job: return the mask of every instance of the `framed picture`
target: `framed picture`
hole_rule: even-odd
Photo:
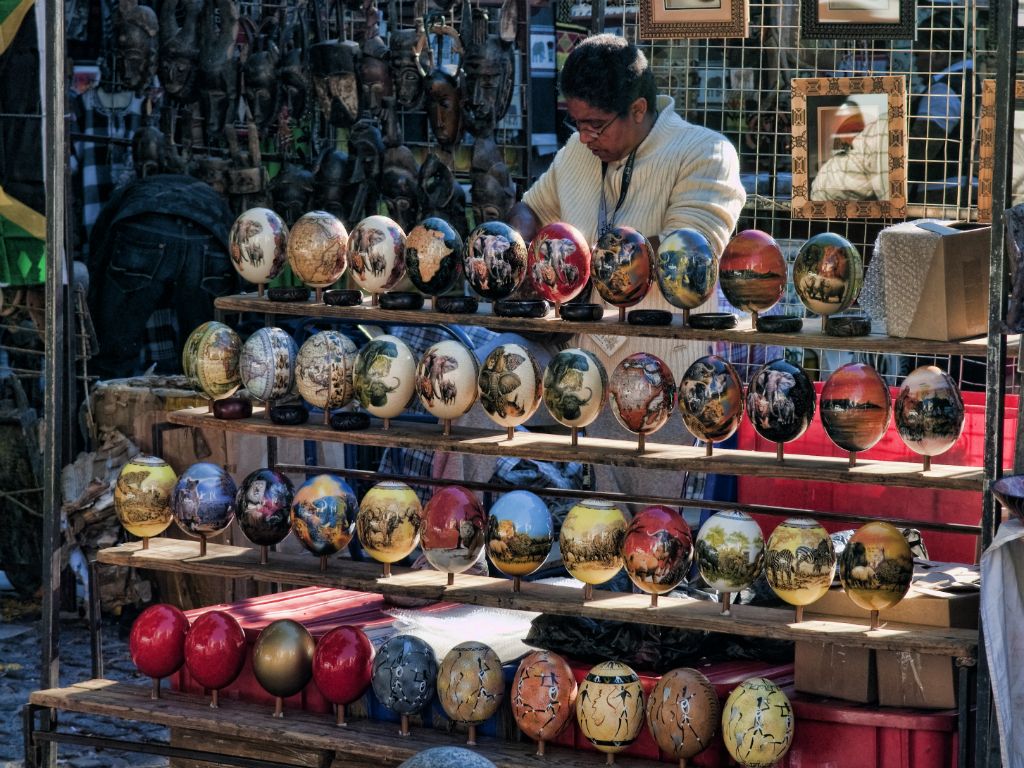
[[[993,178],[995,151],[995,125],[996,83],[994,79],[985,79],[982,83],[982,104],[979,124],[978,219],[982,222],[991,221],[993,202]],[[1024,80],[1016,80],[1015,85],[1012,142],[1010,154],[1011,167],[1010,182],[1011,207],[1024,202]]]
[[[748,36],[748,24],[749,10],[747,0],[640,0],[639,29],[639,39],[714,38],[744,38]]]
[[[851,78],[797,78],[792,81],[792,214],[801,218],[900,218],[906,216],[906,163],[907,151],[906,82],[902,76],[868,76]]]
[[[915,36],[915,0],[801,0],[800,36],[804,39],[866,39],[913,40]]]

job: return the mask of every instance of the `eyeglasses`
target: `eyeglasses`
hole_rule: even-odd
[[[594,125],[592,121],[585,121],[582,123],[578,123],[571,117],[566,117],[563,123],[570,131],[580,133],[581,137],[585,137],[589,140],[594,140],[601,136],[608,127],[621,116],[615,115],[606,122]]]

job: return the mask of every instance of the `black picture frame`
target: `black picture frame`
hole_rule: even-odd
[[[889,0],[899,5],[898,19],[892,22],[878,23],[857,20],[859,16],[868,16],[864,11],[850,10],[850,21],[837,22],[821,19],[821,7],[831,0],[801,0],[800,25],[800,38],[805,39],[859,39],[914,40],[916,32],[916,0]]]

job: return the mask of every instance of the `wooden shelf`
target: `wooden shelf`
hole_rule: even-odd
[[[458,574],[453,585],[447,586],[447,574],[432,570],[414,570],[394,567],[392,577],[383,579],[381,564],[336,558],[329,560],[326,572],[321,572],[318,557],[272,553],[268,565],[258,565],[258,553],[248,548],[209,544],[206,556],[199,556],[199,541],[155,538],[144,551],[138,541],[99,551],[98,560],[105,564],[233,578],[250,578],[258,581],[305,586],[323,586],[556,615],[573,616],[785,640],[799,640],[885,650],[913,651],[926,654],[972,657],[976,651],[978,631],[891,623],[871,631],[868,622],[850,618],[815,618],[795,624],[791,610],[734,605],[730,616],[722,616],[720,604],[685,598],[660,598],[658,607],[650,607],[650,596],[594,589],[594,599],[584,602],[582,589],[558,585],[524,582],[520,593],[513,593],[508,579]]]
[[[636,337],[731,342],[741,344],[902,354],[986,356],[987,337],[949,342],[891,337],[879,334],[851,338],[828,336],[820,332],[821,319],[805,319],[803,332],[795,334],[761,333],[751,328],[749,319],[742,321],[735,329],[710,331],[682,327],[681,312],[670,326],[658,327],[637,326],[618,322],[617,309],[606,310],[604,318],[597,322],[568,322],[554,317],[553,312],[541,319],[506,318],[493,315],[489,303],[481,302],[481,310],[474,314],[449,314],[432,311],[429,298],[421,311],[385,310],[371,306],[369,298],[357,307],[336,307],[308,302],[274,302],[251,293],[216,298],[215,307],[221,311],[336,319],[381,325],[393,323],[470,325],[487,327],[497,331],[576,334],[581,333]],[[1009,354],[1017,347],[1008,338]]]
[[[376,766],[396,766],[422,750],[442,746],[463,746],[465,741],[456,733],[449,734],[423,727],[413,727],[411,737],[399,737],[397,724],[349,718],[348,727],[337,728],[329,715],[286,709],[284,718],[273,718],[273,707],[223,698],[218,709],[211,708],[205,698],[165,690],[160,699],[151,699],[149,687],[101,679],[92,679],[67,687],[34,691],[30,696],[30,704],[69,712],[156,724],[172,728],[195,729],[246,742],[252,747],[260,745],[286,745],[293,749],[322,750],[335,755],[335,765],[366,765],[368,755]],[[481,735],[473,751],[489,759],[499,768],[558,765],[567,768],[594,768],[605,763],[601,754],[577,752],[558,745],[547,744],[547,758],[536,758],[534,742],[509,743]],[[626,768],[655,768],[663,763],[617,755],[616,764]]]
[[[265,436],[385,447],[422,448],[426,446],[438,451],[559,461],[579,461],[597,464],[657,469],[833,482],[974,491],[982,491],[983,469],[934,464],[928,472],[923,471],[920,464],[858,458],[858,464],[851,468],[846,458],[787,455],[780,464],[773,453],[717,449],[712,457],[706,457],[704,447],[670,445],[648,442],[644,454],[637,454],[636,441],[581,437],[578,446],[571,446],[568,436],[519,431],[511,442],[504,431],[453,427],[451,435],[445,437],[437,424],[393,424],[389,430],[383,431],[380,420],[373,420],[370,429],[358,431],[335,431],[323,425],[280,426],[264,417],[262,407],[255,407],[253,417],[239,420],[218,420],[204,406],[171,412],[167,420],[178,425]]]

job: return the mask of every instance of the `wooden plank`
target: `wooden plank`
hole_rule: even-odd
[[[802,332],[793,334],[762,333],[752,329],[749,319],[742,320],[735,329],[710,331],[682,327],[681,312],[670,326],[657,327],[637,326],[619,322],[617,309],[607,309],[602,320],[595,322],[569,322],[554,317],[553,312],[544,318],[537,319],[500,317],[493,314],[488,302],[481,302],[481,308],[476,314],[462,315],[433,312],[429,298],[422,311],[386,310],[371,306],[369,298],[357,307],[336,307],[308,302],[273,302],[249,293],[215,299],[216,308],[223,311],[339,319],[385,325],[392,323],[426,323],[482,326],[498,331],[544,333],[582,333],[637,337],[708,341],[726,341],[740,344],[907,354],[962,355],[985,356],[987,337],[980,337],[968,340],[947,342],[891,337],[876,332],[862,337],[833,337],[821,333],[821,321],[817,318],[805,320]],[[1017,348],[1010,336],[1007,347],[1010,354]]]
[[[637,453],[636,441],[581,437],[578,446],[571,446],[568,436],[535,432],[517,432],[510,442],[505,432],[453,426],[451,435],[444,436],[439,425],[406,423],[383,430],[381,421],[374,418],[368,430],[338,432],[318,423],[293,426],[275,425],[263,416],[263,407],[255,407],[253,417],[239,420],[221,420],[213,416],[206,407],[178,410],[167,415],[171,424],[266,436],[385,447],[430,448],[438,451],[523,458],[551,461],[575,461],[617,466],[817,481],[974,491],[982,491],[984,473],[982,468],[932,464],[930,471],[923,471],[921,464],[859,458],[856,466],[850,467],[847,458],[787,454],[780,464],[773,453],[718,449],[708,458],[703,447],[671,445],[648,442],[644,454]]]
[[[311,750],[289,744],[274,744],[223,736],[213,731],[174,727],[170,729],[170,746],[236,756],[270,760],[298,768],[326,768],[334,758],[333,750]],[[222,763],[181,759],[170,759],[170,768],[230,768]],[[371,762],[361,760],[358,768],[370,768]],[[357,767],[353,762],[346,762],[347,766]]]
[[[91,680],[69,687],[35,691],[29,696],[32,704],[70,712],[159,724],[169,727],[213,731],[222,738],[249,742],[255,745],[287,745],[300,749],[333,751],[336,755],[335,765],[363,765],[362,758],[372,755],[377,766],[396,766],[416,753],[431,747],[462,745],[462,738],[425,728],[414,728],[410,737],[400,737],[396,724],[350,719],[348,727],[338,728],[331,717],[303,711],[286,710],[284,718],[274,718],[270,707],[235,701],[223,702],[219,709],[212,709],[201,698],[170,691],[157,700],[149,699],[149,688],[106,680]],[[548,758],[537,758],[532,742],[506,743],[483,736],[474,751],[492,761],[499,768],[558,765],[567,768],[592,768],[603,761],[597,755],[577,752],[557,745],[548,745]],[[626,768],[654,768],[662,764],[653,761],[627,757],[616,757],[616,764]]]
[[[520,593],[513,593],[508,579],[458,574],[453,585],[447,586],[447,575],[433,570],[412,570],[393,566],[391,578],[382,578],[380,564],[338,559],[330,561],[326,573],[320,573],[318,557],[272,553],[268,564],[260,567],[256,553],[246,548],[209,544],[206,557],[199,557],[199,543],[160,538],[151,539],[147,551],[137,541],[99,551],[98,560],[103,563],[158,570],[185,571],[306,586],[316,585],[549,614],[584,617],[776,639],[809,641],[886,650],[901,650],[951,656],[974,656],[978,633],[972,629],[939,628],[886,622],[884,610],[881,615],[882,628],[871,631],[865,619],[822,617],[794,624],[793,611],[737,605],[728,617],[720,614],[720,604],[686,598],[661,597],[657,608],[651,608],[649,596],[594,589],[594,598],[584,603],[582,590],[560,585],[524,582]]]

